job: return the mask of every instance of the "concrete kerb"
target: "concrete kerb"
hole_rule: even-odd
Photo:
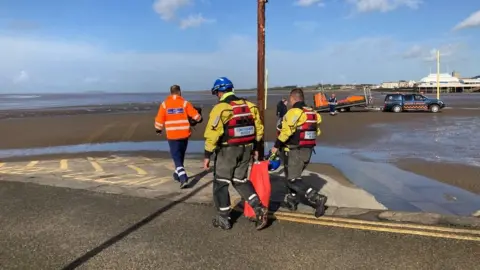
[[[307,171],[306,176],[314,174],[322,178],[325,182],[321,192],[332,198],[327,205],[326,218],[331,217],[371,221],[377,221],[431,225],[464,227],[480,229],[480,210],[470,216],[451,216],[422,212],[402,212],[389,210],[377,202],[373,196],[361,189],[343,186],[333,179],[315,172]],[[19,174],[0,174],[0,180],[7,181],[31,182],[39,184],[78,189],[85,189],[97,192],[109,193],[143,197],[173,201],[178,201],[187,194],[195,192],[196,188],[185,190],[179,190],[177,184],[169,181],[156,188],[135,187],[119,185],[117,186],[96,180],[87,179],[82,181],[71,179],[63,178],[61,173],[55,172],[42,174],[35,173],[27,175]],[[183,202],[212,205],[211,189],[208,189],[191,197]],[[171,170],[158,163],[161,159],[153,161],[156,165],[154,169],[155,173],[154,177],[158,176],[171,175]],[[313,217],[313,210],[307,206],[300,205],[297,213]],[[231,193],[234,207],[238,208],[240,201],[238,194],[232,189]],[[279,208],[278,215],[292,213]],[[131,161],[140,162],[133,157],[127,157]],[[359,207],[350,207],[353,205],[362,205]],[[210,182],[211,177],[203,182]],[[273,199],[273,203],[278,202]]]
[[[480,229],[480,218],[473,216],[456,216],[442,215],[434,213],[422,212],[406,212],[396,211],[355,208],[330,206],[326,211],[324,217],[327,218],[340,218],[344,220],[352,219],[362,221],[385,222],[405,223],[421,225],[437,226],[460,227],[474,229]],[[277,216],[301,214],[309,215],[312,219],[316,219],[313,215],[313,209],[309,209],[305,207],[299,207],[298,211],[294,212],[280,209],[275,212],[271,211],[271,217],[277,220]],[[235,211],[243,211],[242,203],[239,199],[234,207]],[[321,220],[322,216],[318,219]]]

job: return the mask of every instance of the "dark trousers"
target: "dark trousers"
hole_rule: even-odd
[[[282,152],[282,157],[284,164],[284,168],[286,179],[286,184],[287,192],[293,195],[299,195],[303,197],[307,197],[311,192],[318,192],[317,190],[303,181],[302,177],[302,173],[310,162],[311,157],[313,150],[310,148],[297,148],[295,149],[290,149],[290,151],[286,151]]]
[[[171,156],[174,162],[175,166],[175,174],[178,178],[182,182],[187,180],[188,178],[184,166],[185,154],[187,149],[188,143],[188,139],[181,139],[179,140],[168,140]]]
[[[248,171],[252,157],[253,147],[252,145],[245,146],[232,146],[218,149],[215,159],[214,164],[213,197],[216,208],[221,213],[225,213],[230,211],[230,203],[229,184],[232,184],[241,197],[246,201],[254,208],[255,208],[260,206],[260,202],[253,186],[248,177]]]
[[[334,113],[336,108],[336,105],[329,105],[329,109],[330,113]]]

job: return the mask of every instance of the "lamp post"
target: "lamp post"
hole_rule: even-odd
[[[437,99],[440,99],[440,52],[441,51],[437,50]]]
[[[257,103],[261,120],[265,127],[265,116],[264,118],[265,110],[265,5],[269,0],[258,0],[257,19],[257,37],[258,41],[257,50]],[[259,156],[263,158],[264,152],[264,142],[258,146]]]

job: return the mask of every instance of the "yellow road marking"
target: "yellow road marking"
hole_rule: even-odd
[[[26,168],[31,168],[35,166],[35,165],[39,163],[39,161],[33,161],[29,162],[26,166]]]
[[[167,182],[172,181],[172,178],[167,176],[167,177],[156,178],[152,179],[153,183],[147,186],[152,187],[157,186],[163,184]]]
[[[105,158],[105,162],[118,163],[127,162],[128,160],[126,158],[115,155],[112,155],[110,156],[114,159],[109,158]]]
[[[147,175],[147,172],[144,170],[136,166],[132,165],[127,165],[127,167],[131,168],[131,169],[136,171],[138,175]]]
[[[443,232],[462,233],[472,234],[476,234],[480,235],[480,230],[466,229],[462,229],[443,227],[423,225],[411,224],[382,222],[361,220],[352,219],[335,217],[329,217],[325,216],[318,218],[313,217],[315,216],[305,214],[297,213],[277,212],[274,216],[299,218],[313,220],[322,220],[334,222],[339,222],[356,224],[369,225],[388,227],[426,230]]]
[[[130,182],[126,184],[129,186],[132,186],[141,185],[141,184],[150,182],[156,178],[155,176],[151,176],[147,177],[143,177],[138,179],[130,179]]]
[[[153,178],[149,178],[151,179],[144,180],[136,183],[136,185],[149,186],[157,181],[157,179]]]
[[[63,170],[68,170],[68,161],[67,159],[63,159],[61,160],[60,161],[60,169]]]
[[[353,229],[384,232],[415,235],[432,237],[453,239],[462,240],[476,241],[480,241],[480,237],[454,234],[424,231],[411,230],[407,229],[400,229],[380,227],[364,225],[359,224],[343,223],[329,221],[308,219],[289,217],[279,215],[275,217],[279,220],[281,220],[301,223],[327,226],[334,227]]]
[[[122,138],[123,140],[127,140],[130,139],[138,127],[140,123],[137,122],[137,123],[132,124],[127,131],[128,132],[125,132],[123,137]]]
[[[104,172],[104,171],[100,164],[96,162],[93,158],[89,157],[88,158],[88,159],[90,163],[97,173],[98,172]]]
[[[147,177],[143,176],[145,177],[135,178],[125,179],[117,181],[111,181],[115,184],[122,184],[128,186],[134,186],[139,184],[145,182],[151,181],[154,177],[150,176]]]

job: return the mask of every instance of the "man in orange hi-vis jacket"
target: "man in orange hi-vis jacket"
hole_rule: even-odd
[[[191,124],[201,123],[202,119],[201,115],[198,110],[194,108],[192,104],[186,100],[181,95],[181,90],[179,85],[173,85],[170,89],[170,94],[160,106],[155,121],[155,127],[157,134],[161,135],[162,131],[165,130],[170,149],[170,152],[175,165],[175,171],[172,176],[175,180],[180,182],[180,187],[184,188],[188,186],[188,180],[189,180],[184,167],[184,159],[188,144],[188,140],[191,134]]]

